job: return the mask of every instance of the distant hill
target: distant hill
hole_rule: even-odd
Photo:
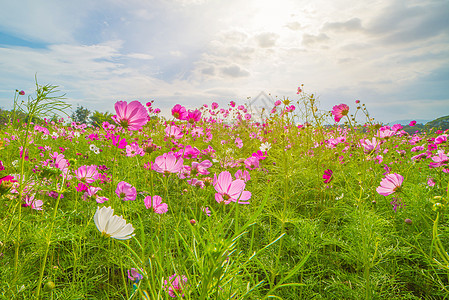
[[[427,123],[425,125],[433,128],[437,128],[443,130],[449,129],[449,115],[447,116],[441,117]]]
[[[410,122],[414,120],[418,124],[425,124],[429,122],[431,120],[419,119],[408,119],[404,120],[398,120],[388,123],[389,126],[391,126],[395,124],[400,124],[404,126],[409,124]]]
[[[431,129],[438,130],[444,130],[442,131],[449,129],[449,115],[447,116],[441,117],[434,120],[428,122],[422,123],[417,120],[416,119],[417,123],[416,125],[412,127],[407,125],[402,125],[404,126],[403,130],[410,134],[412,134],[416,132],[417,131],[430,131]]]

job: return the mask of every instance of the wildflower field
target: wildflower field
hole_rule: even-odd
[[[273,99],[273,106],[260,111],[232,101],[225,108],[213,103],[189,110],[179,104],[174,106],[169,119],[158,116],[157,102],[117,101],[114,116],[92,125],[73,122],[62,114],[69,109],[54,85],[36,85],[36,93],[16,91],[13,108],[0,128],[0,299],[325,299],[449,299],[449,223],[447,218],[449,169],[447,131],[435,129],[408,134],[400,124],[389,126],[377,124],[361,101],[321,108],[315,96],[298,88],[297,99]]]

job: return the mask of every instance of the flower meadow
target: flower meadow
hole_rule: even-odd
[[[213,103],[191,110],[178,103],[172,109],[170,118],[162,118],[156,102],[116,101],[114,116],[96,126],[73,122],[70,118],[56,118],[69,108],[54,85],[36,85],[36,96],[16,91],[14,106],[0,132],[0,299],[364,299],[449,299],[449,224],[447,219],[449,166],[448,133],[438,129],[408,134],[400,124],[389,126],[376,123],[359,99],[353,103],[337,103],[331,108],[321,109],[316,97],[299,87],[296,100],[277,99],[261,112],[233,101],[225,106]],[[16,118],[19,113],[25,114],[27,118]]]

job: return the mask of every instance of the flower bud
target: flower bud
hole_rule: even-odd
[[[44,286],[45,289],[50,290],[54,289],[56,285],[55,284],[53,281],[48,281]]]

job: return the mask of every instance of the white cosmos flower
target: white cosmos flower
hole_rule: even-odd
[[[267,142],[263,143],[262,143],[259,149],[264,152],[269,150],[270,148],[271,150],[271,144]]]
[[[96,212],[94,216],[94,221],[96,226],[103,236],[110,237],[120,240],[125,240],[130,238],[136,234],[133,234],[134,230],[132,224],[128,223],[128,225],[122,216],[113,215],[114,211],[111,207],[105,207],[99,208],[98,206]]]

